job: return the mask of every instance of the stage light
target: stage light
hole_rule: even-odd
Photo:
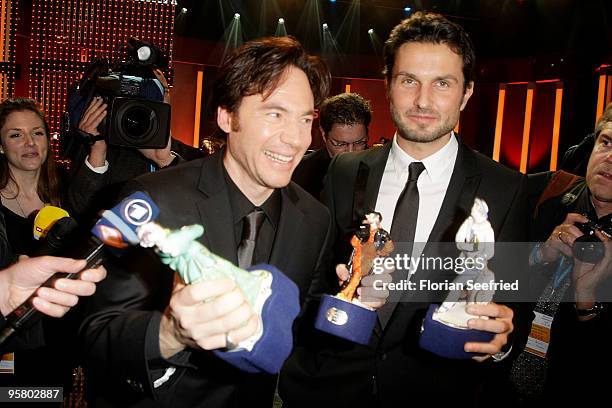
[[[407,5],[404,9],[405,12],[408,13],[412,10],[412,8],[408,6]]]
[[[328,29],[328,25],[327,23],[323,23],[322,26],[323,30],[327,30]]]
[[[329,0],[331,4],[332,3],[335,3],[337,1],[335,0]]]
[[[181,11],[182,14],[186,14],[188,11],[188,9],[186,8],[182,8]]]
[[[370,28],[368,31],[369,36],[370,35],[374,34],[374,29]]]
[[[285,22],[283,18],[279,18],[278,21],[279,24],[284,24],[284,22]]]
[[[239,13],[235,13],[234,18],[235,20],[239,20],[240,19],[240,15]]]

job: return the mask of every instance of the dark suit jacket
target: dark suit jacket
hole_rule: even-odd
[[[418,341],[422,321],[429,302],[398,302],[384,330],[375,332],[369,346],[361,346],[301,327],[299,343],[282,372],[279,386],[281,397],[288,407],[305,406],[325,406],[330,400],[338,407],[392,407],[411,402],[426,402],[436,405],[447,402],[457,406],[467,406],[471,402],[486,398],[486,382],[505,383],[509,364],[505,362],[479,364],[473,361],[457,361],[442,359],[419,348]],[[527,215],[524,208],[524,177],[473,151],[460,142],[456,163],[442,207],[429,238],[429,242],[454,242],[456,231],[469,213],[475,197],[483,198],[488,204],[490,220],[495,232],[496,241],[525,241]],[[339,241],[336,247],[340,254],[347,236],[351,235],[355,218],[363,209],[375,208],[379,188],[391,144],[358,153],[342,154],[336,157],[330,165],[323,197],[330,210]],[[507,280],[521,272],[499,265],[492,265],[497,277]],[[514,324],[522,327],[521,342],[525,340],[525,311],[520,310]],[[364,170],[368,173],[367,181],[361,189],[355,187],[357,174]],[[437,254],[429,243],[423,252],[429,256]],[[337,288],[329,288],[323,292],[334,293]]]
[[[163,387],[153,389],[153,381],[162,376],[169,364],[160,357],[158,344],[159,322],[171,296],[173,272],[162,265],[155,255],[139,250],[121,260],[125,265],[119,268],[116,261],[108,265],[109,277],[99,285],[93,300],[92,313],[84,323],[82,329],[89,366],[89,377],[107,405],[122,406],[130,405],[155,406],[153,398],[162,406],[198,407],[253,406],[271,405],[274,383],[274,376],[244,374],[207,351],[189,349],[172,358],[172,363],[178,366],[177,371]],[[136,179],[129,189],[147,191],[160,208],[159,223],[171,229],[196,223],[202,224],[206,230],[200,241],[212,251],[236,264],[237,259],[231,208],[223,172],[223,150],[209,157],[187,163]],[[298,186],[292,183],[281,191],[281,213],[269,263],[281,270],[297,284],[303,300],[317,272],[330,267],[326,258],[331,229],[328,210]],[[111,385],[105,379],[113,379]]]
[[[597,406],[609,393],[609,382],[606,376],[591,374],[606,371],[612,364],[612,355],[607,351],[612,341],[612,333],[609,329],[612,322],[612,303],[606,303],[603,311],[596,317],[587,321],[579,321],[574,307],[573,284],[567,290],[563,301],[555,314],[551,329],[551,340],[547,355],[548,365],[544,387],[544,393],[538,402],[532,401],[533,406],[555,406],[570,405]],[[558,225],[562,224],[568,213],[584,214],[594,210],[591,205],[588,189],[582,189],[576,200],[565,202],[565,194],[575,187],[584,186],[585,180],[581,179],[539,205],[537,213],[530,224],[531,242],[544,242]],[[558,265],[557,261],[546,265],[536,266],[532,272],[533,288],[538,288],[538,295],[542,293],[544,286],[549,282]],[[549,172],[529,176],[530,190],[541,194],[554,174]],[[612,278],[609,277],[598,285],[599,299],[609,300],[612,292]],[[577,392],[567,392],[567,390],[577,390]]]
[[[324,147],[305,156],[304,157],[293,173],[292,180],[303,188],[313,196],[318,199],[320,198],[323,187],[324,178],[331,160],[327,149]]]
[[[116,201],[119,194],[126,182],[142,175],[150,173],[152,163],[136,150],[138,149],[114,146],[108,146],[106,161],[110,164],[108,170],[102,174],[92,171],[85,163],[86,154],[82,152],[72,159],[73,170],[67,193],[66,202],[68,211],[73,215],[88,221],[94,218],[101,209],[110,208]],[[186,145],[176,139],[172,139],[171,149],[179,155],[182,160],[192,160],[197,158],[204,157],[204,153],[197,149]]]

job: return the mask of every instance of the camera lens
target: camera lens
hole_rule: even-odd
[[[155,116],[154,112],[151,110],[141,106],[134,106],[125,111],[122,119],[121,126],[126,135],[131,138],[140,139],[149,133],[152,127]]]
[[[162,148],[167,145],[170,129],[170,106],[164,103],[149,101],[141,98],[121,97],[115,97],[112,102],[109,117],[109,123],[107,131],[109,144],[120,146],[142,148]]]
[[[574,257],[583,262],[594,264],[597,264],[605,256],[605,249],[604,245],[600,239],[593,235],[584,235],[577,238],[572,246],[572,250]]]

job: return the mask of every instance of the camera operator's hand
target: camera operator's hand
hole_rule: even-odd
[[[140,153],[149,160],[155,162],[159,168],[167,167],[174,159],[176,157],[171,152],[171,144],[172,138],[169,136],[167,146],[162,149],[139,149]],[[170,104],[169,86],[166,79],[161,70],[154,68],[153,73],[162,86],[164,94],[164,103]]]
[[[587,309],[591,308],[596,300],[596,296],[597,286],[605,279],[612,276],[612,241],[605,235],[598,231],[594,233],[603,243],[605,247],[604,257],[597,264],[593,264],[582,262],[578,259],[574,259],[574,267],[572,271],[572,278],[574,283],[576,306],[580,309]]]
[[[100,123],[107,116],[107,105],[101,97],[94,97],[83,115],[79,124],[79,130],[97,137],[100,134],[97,128]],[[106,158],[107,145],[104,140],[97,140],[91,147],[88,160],[92,167],[100,167],[104,166]]]
[[[540,247],[540,257],[543,262],[552,262],[558,259],[561,255],[565,255],[569,257],[573,257],[572,252],[572,246],[575,240],[584,234],[575,226],[575,223],[584,223],[588,221],[588,219],[582,215],[575,213],[569,213],[566,217],[562,224],[558,225],[552,232],[544,244]]]
[[[166,147],[162,149],[138,149],[143,156],[157,164],[158,167],[161,168],[168,166],[176,157],[171,151],[171,144],[173,138],[169,137]]]

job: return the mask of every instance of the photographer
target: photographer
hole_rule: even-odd
[[[113,134],[101,135],[100,124],[106,124],[107,131],[113,132],[112,124],[106,123],[110,120],[119,121],[109,117],[110,106],[101,95],[95,94],[78,120],[78,132],[93,142],[86,157],[81,147],[81,151],[71,157],[73,164],[73,176],[69,186],[67,201],[73,213],[85,219],[94,215],[97,211],[114,203],[123,183],[140,175],[159,170],[173,165],[185,160],[189,160],[205,156],[202,152],[170,137],[167,133],[160,136],[167,141],[163,148],[144,148],[139,145],[139,140],[117,143],[112,143]],[[170,89],[161,70],[150,68],[149,72],[144,68],[138,67],[139,71],[147,72],[153,78],[143,78],[138,100],[151,105],[160,102],[170,104]],[[159,129],[165,125],[169,128],[169,113],[167,118],[160,118]],[[102,88],[101,81],[99,77],[95,87]],[[119,72],[119,77],[123,82],[123,73]],[[131,120],[125,114],[124,121]],[[125,64],[122,69],[131,67]]]
[[[545,316],[540,319],[540,331],[544,336],[533,336],[550,345],[542,350],[546,357],[539,361],[540,357],[524,354],[523,362],[529,361],[541,366],[541,377],[534,376],[533,365],[520,363],[515,368],[515,378],[519,382],[519,391],[532,395],[523,396],[525,402],[552,405],[552,401],[567,404],[568,395],[561,390],[577,390],[576,397],[582,405],[601,400],[607,390],[603,379],[594,374],[608,368],[612,363],[608,350],[611,339],[609,328],[612,318],[609,301],[612,291],[612,109],[608,109],[598,122],[595,131],[595,143],[589,159],[585,179],[561,171],[536,175],[529,178],[535,191],[541,191],[534,214],[531,233],[532,241],[544,243],[535,246],[529,263],[533,266],[533,282],[540,281],[540,296],[535,311]],[[543,389],[537,390],[521,388],[526,380],[532,384],[542,383]],[[542,324],[542,320],[549,320],[550,324]]]

